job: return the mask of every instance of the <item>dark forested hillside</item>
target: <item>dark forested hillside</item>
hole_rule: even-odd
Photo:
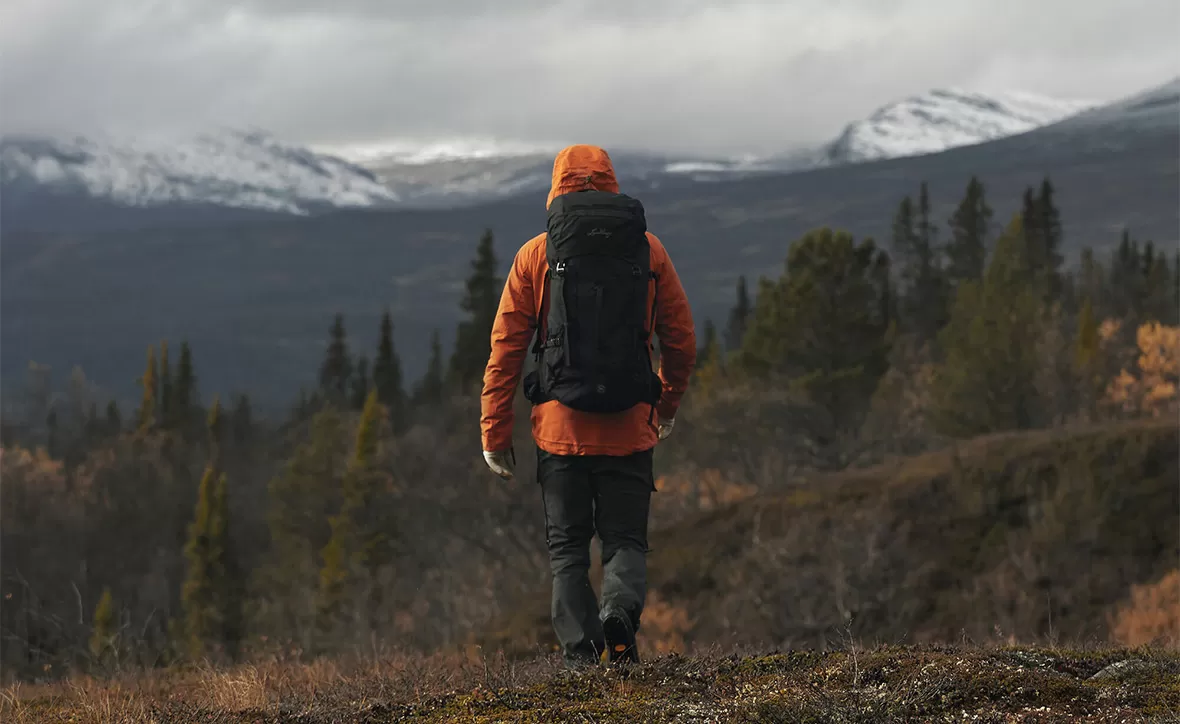
[[[135,231],[49,234],[5,232],[2,248],[2,361],[6,388],[17,382],[30,359],[51,366],[60,381],[75,364],[111,392],[127,398],[135,393],[125,369],[138,367],[147,340],[188,339],[204,355],[206,390],[250,390],[261,405],[279,404],[315,364],[334,313],[343,313],[350,333],[367,347],[374,342],[382,309],[390,307],[408,375],[417,376],[425,367],[432,330],[453,328],[462,278],[481,232],[492,229],[500,266],[505,269],[517,247],[544,227],[543,196],[526,196],[486,206],[450,210],[342,213],[320,217],[246,222],[214,228],[143,228]],[[813,227],[834,226],[888,245],[897,201],[928,183],[931,220],[943,240],[951,234],[947,222],[974,173],[985,184],[995,212],[993,234],[1020,207],[1022,190],[1052,176],[1063,221],[1062,251],[1072,262],[1083,245],[1101,252],[1116,246],[1123,228],[1166,249],[1180,238],[1174,204],[1180,192],[1176,162],[1180,140],[1175,124],[1130,123],[1101,116],[1088,123],[1068,122],[1011,138],[922,157],[705,184],[684,183],[644,193],[651,228],[667,243],[690,295],[698,321],[724,316],[737,278],[778,274],[789,242]]]

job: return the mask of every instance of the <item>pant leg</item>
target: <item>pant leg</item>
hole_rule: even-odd
[[[648,524],[651,495],[654,489],[653,452],[649,450],[627,456],[594,458],[591,474],[596,496],[595,526],[602,545],[602,557],[604,571],[601,614],[603,618],[613,612],[621,612],[629,617],[637,632],[646,597],[648,537]]]
[[[546,536],[553,576],[551,606],[551,612],[554,629],[567,661],[597,661],[605,645],[596,597],[589,579],[591,558],[590,547],[594,532],[594,502],[588,467],[583,457],[554,455],[538,450],[538,477],[542,493],[546,520]]]

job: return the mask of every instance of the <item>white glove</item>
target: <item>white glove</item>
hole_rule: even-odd
[[[663,419],[659,419],[658,430],[658,436],[659,440],[664,440],[671,434],[674,424],[674,418],[665,420]]]
[[[488,467],[497,475],[506,480],[512,479],[514,475],[515,458],[513,448],[507,450],[496,452],[483,451],[483,456]]]

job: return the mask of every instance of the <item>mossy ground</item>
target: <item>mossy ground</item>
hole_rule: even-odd
[[[878,649],[738,655],[667,656],[629,669],[602,668],[580,673],[561,672],[551,658],[523,666],[506,661],[458,664],[436,659],[385,665],[377,661],[348,671],[325,663],[272,665],[220,671],[198,670],[6,691],[0,707],[0,718],[7,722],[153,721],[164,722],[456,722],[1105,722],[1180,721],[1180,652],[1157,650],[1065,650],[1038,648],[887,647]],[[1137,662],[1116,675],[1094,678],[1096,674],[1121,661]]]

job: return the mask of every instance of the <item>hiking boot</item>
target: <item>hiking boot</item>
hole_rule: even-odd
[[[612,613],[603,620],[603,630],[605,638],[608,657],[608,662],[612,664],[617,662],[634,663],[639,663],[634,629],[629,617],[621,613]]]

